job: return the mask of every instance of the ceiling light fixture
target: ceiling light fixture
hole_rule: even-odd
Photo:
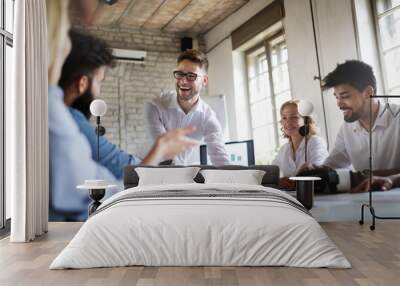
[[[112,5],[118,2],[118,0],[102,0],[105,4]]]

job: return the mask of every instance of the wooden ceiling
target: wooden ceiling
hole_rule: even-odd
[[[97,8],[93,24],[101,26],[106,26],[130,28],[152,29],[176,33],[203,34],[240,8],[251,0],[120,0],[112,6],[100,2]]]

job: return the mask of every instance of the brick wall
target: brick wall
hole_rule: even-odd
[[[174,80],[172,76],[172,71],[176,65],[176,59],[180,51],[180,36],[175,34],[144,30],[104,28],[92,28],[87,31],[105,40],[114,48],[142,50],[146,51],[147,55],[144,63],[136,62],[118,62],[114,69],[107,69],[105,79],[102,85],[101,98],[107,102],[108,110],[102,122],[106,128],[106,137],[122,149],[130,153],[144,155],[152,145],[145,129],[143,108],[145,103],[151,100],[163,90],[174,89]],[[200,49],[204,51],[204,41],[200,41]],[[207,95],[207,89],[203,94]]]

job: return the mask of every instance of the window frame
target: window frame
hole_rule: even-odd
[[[374,25],[376,40],[378,48],[378,59],[382,74],[382,86],[384,94],[390,94],[389,88],[388,77],[389,79],[386,65],[384,57],[384,53],[382,41],[381,30],[379,24],[379,19],[386,16],[391,14],[395,11],[400,11],[400,5],[395,6],[380,14],[379,14],[377,6],[377,0],[371,0],[371,5],[373,13],[373,17]],[[400,44],[396,46],[389,49],[388,51],[396,49],[400,49]],[[400,88],[400,84],[390,88],[394,90]]]
[[[250,65],[249,60],[249,56],[259,49],[263,48],[267,59],[268,70],[267,75],[267,79],[269,83],[269,88],[271,100],[272,108],[271,107],[274,132],[274,139],[276,148],[279,148],[281,145],[281,140],[279,139],[281,135],[280,128],[280,123],[276,112],[280,109],[276,105],[276,100],[277,94],[275,91],[273,72],[272,60],[271,56],[274,46],[279,45],[286,42],[285,39],[285,34],[283,29],[279,29],[278,31],[271,35],[265,38],[257,44],[248,49],[244,52],[246,65],[247,89],[247,98],[248,102],[250,119],[251,131],[252,136],[254,137],[254,130],[263,126],[254,127],[252,120],[251,108],[252,104],[250,99],[251,95],[250,90],[250,80],[248,72]],[[290,94],[291,92],[291,88],[289,88]],[[287,64],[289,64],[288,61],[287,59]]]
[[[6,17],[5,13],[6,7],[6,0],[0,0],[0,11],[1,15],[0,28],[0,96],[0,116],[1,120],[0,125],[0,237],[10,232],[10,220],[7,220],[6,215],[6,199],[5,176],[5,130],[6,126],[5,119],[5,103],[6,83],[5,79],[6,73],[6,57],[7,59],[6,50],[6,46],[13,48],[13,34],[6,30]],[[11,0],[13,7],[13,20],[15,15],[15,1]]]

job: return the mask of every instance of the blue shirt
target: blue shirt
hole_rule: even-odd
[[[123,168],[126,166],[131,164],[136,165],[140,163],[141,159],[125,152],[121,150],[114,144],[108,141],[104,136],[100,136],[99,141],[100,164],[106,167],[118,179],[122,179],[123,175]],[[95,160],[97,159],[97,136],[94,128],[89,121],[82,112],[74,108],[70,107],[69,110],[78,126],[80,130],[86,137],[91,147],[92,159]]]
[[[86,138],[80,131],[75,121],[63,101],[63,92],[59,87],[51,86],[49,88],[48,108],[49,116],[49,167],[50,183],[49,187],[50,191],[50,220],[57,220],[63,217],[72,220],[84,220],[87,216],[88,205],[90,201],[87,191],[76,189],[77,185],[83,184],[86,179],[100,179],[107,180],[110,184],[114,184],[118,183],[112,173],[104,167],[92,159],[91,148]]]

